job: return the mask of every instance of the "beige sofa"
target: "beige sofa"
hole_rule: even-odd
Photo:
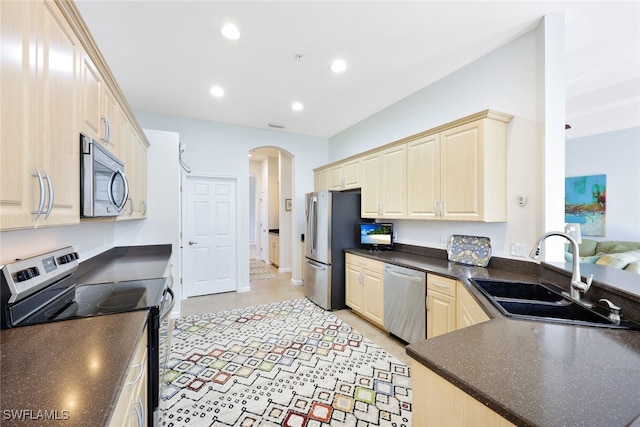
[[[583,238],[582,242],[579,246],[580,262],[585,263],[591,263],[620,269],[640,274],[640,242],[624,241],[597,241]],[[567,262],[572,262],[573,256],[567,243],[566,248],[565,258]]]

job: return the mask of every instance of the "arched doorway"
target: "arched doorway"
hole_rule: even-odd
[[[292,245],[293,240],[292,227],[294,216],[292,200],[294,192],[293,171],[293,156],[287,151],[277,147],[269,146],[255,148],[249,151],[250,187],[252,183],[251,177],[255,177],[255,189],[250,188],[250,224],[255,223],[255,243],[250,243],[250,253],[252,257],[258,258],[277,267],[279,272],[292,272],[293,256],[296,252]]]

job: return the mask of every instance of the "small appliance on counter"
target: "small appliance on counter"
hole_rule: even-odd
[[[393,223],[374,223],[360,223],[359,226],[360,246],[368,249],[371,251],[386,249],[391,249],[393,245]]]
[[[310,193],[306,194],[306,216],[307,220],[305,236],[304,284],[305,296],[318,305],[327,310],[333,310],[345,308],[345,259],[344,250],[358,247],[357,225],[360,221],[360,210],[361,194],[354,192],[325,191]]]

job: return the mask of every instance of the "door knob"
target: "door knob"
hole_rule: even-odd
[[[188,244],[191,245],[195,245],[198,243],[194,241],[189,241]]]

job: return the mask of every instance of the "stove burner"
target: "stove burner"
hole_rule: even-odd
[[[88,303],[76,303],[67,300],[68,304],[61,307],[52,307],[44,312],[45,316],[49,318],[53,319],[60,316],[67,317],[81,315],[88,310],[92,306]]]
[[[118,282],[111,285],[111,290],[114,292],[144,292],[144,288],[142,288],[139,282]]]
[[[70,296],[66,299],[66,302],[89,303],[102,299],[104,294],[101,292],[95,292],[83,291],[79,287],[75,293]],[[87,288],[82,288],[83,290]]]
[[[110,310],[126,308],[134,308],[138,306],[140,302],[145,300],[146,296],[146,291],[138,291],[140,292],[121,294],[110,297],[98,302],[97,306],[100,308]]]

